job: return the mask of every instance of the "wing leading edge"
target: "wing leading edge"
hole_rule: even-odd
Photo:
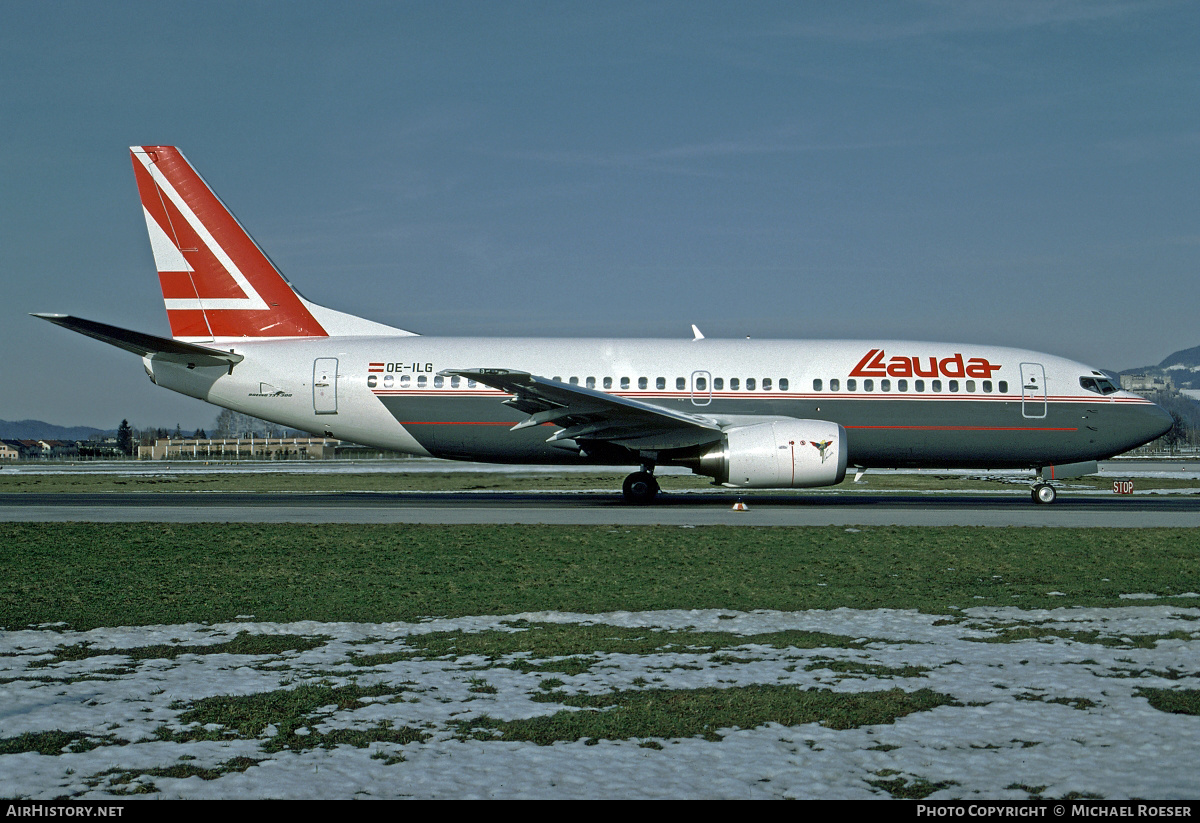
[[[527,419],[515,425],[513,431],[549,423],[563,426],[548,441],[601,441],[637,450],[664,450],[694,447],[718,441],[723,435],[722,427],[710,418],[678,412],[655,405],[620,396],[557,381],[520,371],[482,368],[466,370],[445,370],[442,375],[461,376],[513,395],[505,404],[529,415]]]

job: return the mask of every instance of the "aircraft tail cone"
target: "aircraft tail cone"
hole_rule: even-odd
[[[732,510],[735,511],[749,511],[748,507],[740,497],[737,502],[733,505]]]

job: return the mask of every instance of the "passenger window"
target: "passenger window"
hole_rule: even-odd
[[[789,387],[789,380],[786,378],[781,378],[779,381],[779,391],[788,391]]]
[[[702,392],[707,391],[707,382],[706,378],[702,377],[698,377],[695,381],[695,387],[696,391]]]
[[[857,388],[857,381],[854,379],[847,379],[847,391],[854,392]]]
[[[972,393],[976,391],[976,384],[974,380],[967,380],[965,384],[966,391]]]
[[[419,375],[417,379],[417,386],[420,388],[425,388],[427,384],[427,376],[423,375]]]
[[[756,388],[756,380],[753,378],[748,378],[746,381],[746,389],[749,391],[754,391]]]
[[[390,374],[385,375],[383,383],[385,388],[392,388],[394,381],[394,376]]]
[[[874,392],[874,381],[871,379],[865,379],[863,382],[864,391],[869,392]]]
[[[999,381],[998,386],[999,393],[1004,394],[1008,394],[1008,385],[1007,381]]]
[[[986,393],[991,393],[993,389],[993,383],[989,380],[985,380],[982,384],[983,391]]]
[[[638,388],[643,390],[648,388],[648,378],[644,377],[638,377]]]
[[[456,375],[451,377],[451,388],[455,389],[459,388],[461,384],[461,377]]]
[[[603,377],[603,389],[611,389],[613,382],[611,377]]]
[[[596,379],[590,376],[586,378],[586,387],[592,389],[596,388]]]
[[[579,378],[576,376],[571,376],[568,381],[570,385],[579,385]]]
[[[923,380],[914,380],[914,387],[917,392],[925,392],[925,384]]]
[[[736,391],[740,389],[740,378],[730,378],[730,390]]]
[[[407,388],[410,384],[411,377],[407,374],[403,374],[400,378],[399,382],[401,387]]]
[[[821,379],[813,379],[813,390],[818,392],[822,390],[823,383]]]
[[[433,380],[433,384],[435,388],[442,388],[444,385],[444,377],[441,375],[436,375]]]
[[[664,390],[666,386],[666,381],[665,377],[657,377],[656,380],[656,388],[659,390]]]
[[[762,389],[765,391],[770,391],[772,388],[772,378],[764,378],[762,381]]]
[[[562,377],[557,375],[556,375],[554,376],[553,376],[552,380],[556,382],[562,382]]]
[[[467,388],[472,389],[476,388],[476,381],[472,379],[468,379],[467,384]]]
[[[835,392],[840,390],[840,383],[839,379],[831,379],[829,386],[830,390]]]
[[[880,387],[881,391],[886,392],[890,392],[891,388],[891,381],[887,379],[882,379],[880,382]]]
[[[939,380],[932,380],[932,392],[942,392],[942,382]]]
[[[908,380],[902,379],[897,381],[897,390],[902,393],[908,391]]]
[[[715,391],[720,391],[724,389],[724,378],[714,378],[713,383],[713,387]]]
[[[959,392],[959,384],[957,380],[949,380],[949,392]]]
[[[629,377],[622,377],[620,380],[620,388],[623,390],[629,390],[631,381]]]
[[[676,390],[686,390],[686,379],[683,377],[677,377],[676,382]]]

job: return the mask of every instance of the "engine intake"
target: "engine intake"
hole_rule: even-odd
[[[843,481],[847,467],[846,432],[840,424],[820,420],[782,419],[728,429],[721,443],[710,448],[689,464],[695,472],[713,477],[716,483],[739,488],[799,488],[835,485]]]

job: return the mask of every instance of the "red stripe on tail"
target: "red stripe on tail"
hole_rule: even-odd
[[[236,337],[301,337],[328,336],[325,330],[263,252],[175,146],[131,147],[133,166],[173,336],[188,338]]]

